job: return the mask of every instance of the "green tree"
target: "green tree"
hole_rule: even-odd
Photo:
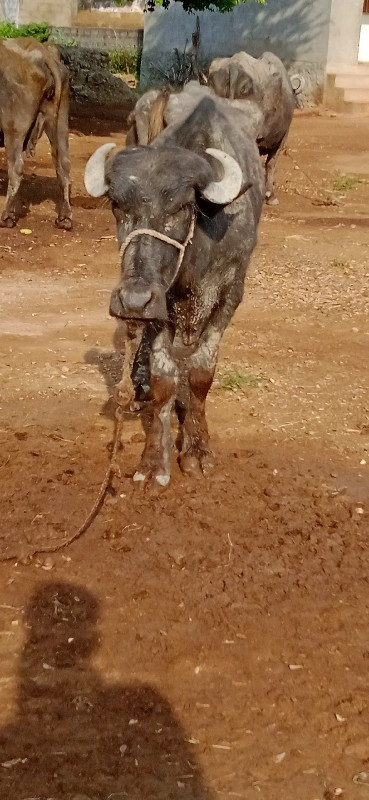
[[[237,5],[248,0],[147,0],[147,11],[153,11],[157,5],[167,9],[171,2],[182,2],[184,10],[189,12],[194,11],[199,11],[210,10],[224,12],[229,12]],[[114,0],[116,5],[121,6],[125,4],[126,0]],[[249,0],[263,6],[267,0]]]

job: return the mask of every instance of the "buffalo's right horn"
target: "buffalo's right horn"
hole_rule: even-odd
[[[106,143],[98,148],[89,159],[85,167],[84,180],[85,187],[88,193],[94,197],[102,197],[108,191],[108,185],[105,176],[105,169],[106,157],[111,150],[118,146],[114,143]]]
[[[226,205],[232,202],[240,193],[243,181],[242,171],[239,165],[232,156],[220,150],[212,148],[208,148],[205,152],[221,163],[224,171],[224,175],[222,179],[218,181],[211,181],[202,191],[202,196],[207,200],[215,204],[222,205]]]

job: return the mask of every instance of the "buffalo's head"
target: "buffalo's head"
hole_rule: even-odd
[[[111,293],[110,314],[123,319],[163,320],[167,318],[166,293],[176,279],[179,251],[174,245],[145,233],[133,237],[125,247],[126,239],[132,232],[143,229],[151,229],[181,243],[185,242],[190,228],[196,203],[205,202],[214,208],[224,207],[244,191],[241,168],[231,156],[217,150],[207,150],[209,160],[191,151],[177,147],[133,147],[111,154],[114,144],[104,144],[93,154],[86,165],[85,184],[87,190],[93,197],[100,197],[106,194],[110,199],[117,226],[117,236],[121,254],[121,275],[118,287]]]

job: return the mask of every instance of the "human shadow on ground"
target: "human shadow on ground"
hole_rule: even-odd
[[[63,800],[122,800],[127,797],[139,800],[210,800],[212,794],[205,784],[199,767],[195,762],[184,731],[166,699],[153,686],[135,681],[124,684],[107,684],[91,663],[91,659],[99,643],[98,623],[99,605],[95,597],[82,586],[71,583],[50,583],[41,586],[31,598],[25,616],[26,638],[19,664],[17,707],[15,719],[0,731],[0,796],[9,800],[28,798]],[[116,641],[125,657],[123,641]]]

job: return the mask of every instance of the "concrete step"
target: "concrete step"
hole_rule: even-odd
[[[354,102],[350,102],[344,101],[341,105],[339,111],[343,113],[348,114],[355,116],[369,116],[369,101],[365,103]]]
[[[340,74],[335,77],[335,85],[337,88],[348,89],[369,89],[369,70],[368,73],[351,75],[349,74]]]
[[[348,88],[344,90],[344,102],[358,103],[362,104],[363,103],[369,103],[369,89],[352,88]]]
[[[335,64],[328,65],[327,70],[327,74],[330,75],[369,75],[369,63],[364,62],[351,65],[347,64],[333,65]]]

